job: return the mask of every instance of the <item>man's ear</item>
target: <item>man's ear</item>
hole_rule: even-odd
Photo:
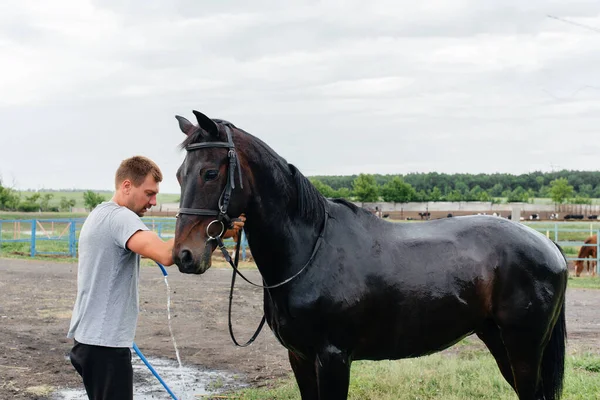
[[[132,186],[132,182],[128,179],[125,179],[121,184],[121,189],[125,194],[129,194],[130,191]]]

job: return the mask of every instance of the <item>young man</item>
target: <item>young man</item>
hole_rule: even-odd
[[[70,353],[71,362],[82,378],[89,400],[133,400],[133,379],[130,348],[134,341],[139,309],[139,297],[138,292],[140,255],[168,266],[173,264],[172,252],[174,239],[164,241],[154,232],[149,230],[140,218],[150,208],[156,204],[156,199],[163,176],[158,166],[148,158],[136,156],[123,161],[116,172],[115,181],[116,190],[112,199],[97,206],[86,219],[82,227],[79,239],[78,289],[69,331],[67,337],[74,339],[74,346]],[[242,228],[244,218],[234,228],[226,233],[225,237],[230,237]]]

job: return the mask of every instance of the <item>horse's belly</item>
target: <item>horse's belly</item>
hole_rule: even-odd
[[[377,339],[372,339],[358,344],[354,352],[354,359],[368,359],[372,360],[389,359],[398,359],[422,356],[434,353],[445,349],[452,346],[467,336],[472,335],[473,329],[465,329],[459,330],[453,329],[447,332],[433,331],[417,335],[409,334],[391,334],[386,337],[379,336]]]
[[[449,296],[443,298],[412,303],[398,302],[395,306],[389,306],[380,310],[385,310],[377,315],[371,310],[361,318],[355,321],[356,339],[355,354],[360,357],[369,359],[402,358],[419,356],[433,353],[449,347],[456,343],[466,336],[472,334],[485,317],[479,312],[480,308],[476,302],[472,303],[466,302],[455,296]],[[387,304],[395,304],[391,301]]]

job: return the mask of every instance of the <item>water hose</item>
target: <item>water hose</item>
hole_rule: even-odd
[[[171,396],[175,400],[177,400],[177,398],[170,388],[148,361],[139,349],[137,345],[133,342],[133,348],[136,353],[152,373],[162,385]],[[168,275],[166,270],[162,264],[156,262],[165,277]]]

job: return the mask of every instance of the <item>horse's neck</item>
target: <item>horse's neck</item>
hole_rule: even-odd
[[[281,193],[286,191],[273,190],[272,182],[262,182],[261,186],[253,187],[253,199],[248,206],[245,228],[253,257],[266,283],[270,285],[283,281],[298,272],[309,259],[321,230],[323,217],[319,215],[311,219],[304,217],[293,209],[293,205],[297,204],[299,200],[285,197],[297,195],[297,192]]]

